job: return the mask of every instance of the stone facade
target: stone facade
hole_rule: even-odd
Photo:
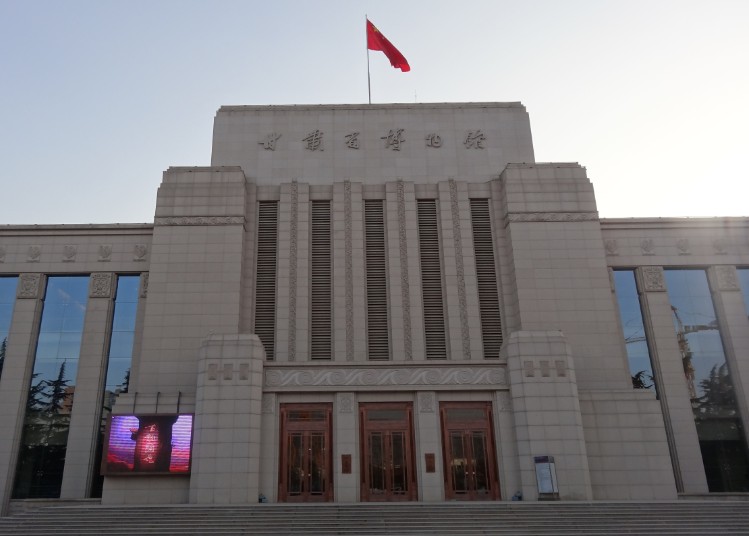
[[[535,163],[528,114],[520,103],[417,105],[222,107],[216,116],[211,167],[167,169],[159,189],[154,225],[0,226],[0,271],[19,278],[0,386],[0,498],[5,508],[12,497],[47,275],[83,274],[91,276],[60,499],[87,499],[98,468],[95,457],[116,275],[141,274],[129,384],[111,409],[114,415],[194,414],[191,474],[105,476],[101,495],[103,504],[219,503],[308,500],[419,500],[539,498],[535,457],[553,456],[561,500],[672,499],[679,493],[703,494],[709,490],[662,269],[671,267],[707,269],[744,430],[749,427],[749,323],[736,269],[749,266],[749,218],[600,220],[592,187],[584,168],[574,163]],[[611,269],[635,269],[659,391],[633,388]],[[382,460],[404,470],[384,470]]]

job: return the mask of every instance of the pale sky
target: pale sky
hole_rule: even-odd
[[[157,1],[0,0],[0,224],[95,223],[151,222],[162,172],[170,166],[209,165],[213,118],[220,105],[253,104],[363,103],[368,98],[364,13],[405,56],[413,69],[407,74],[391,68],[383,53],[371,53],[373,103],[522,101],[530,115],[537,162],[580,162],[595,186],[601,217],[749,216],[749,81],[749,0],[506,1],[478,0]]]

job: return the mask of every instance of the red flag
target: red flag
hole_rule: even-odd
[[[367,47],[369,50],[382,51],[387,57],[394,68],[400,68],[402,72],[406,72],[410,71],[410,67],[406,59],[390,41],[367,19]]]

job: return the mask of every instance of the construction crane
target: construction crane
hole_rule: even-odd
[[[694,401],[697,397],[695,382],[695,370],[692,361],[693,353],[690,347],[687,335],[691,333],[718,329],[717,320],[714,320],[708,324],[689,325],[685,325],[679,315],[677,308],[672,305],[671,308],[677,323],[677,340],[682,359],[683,366],[688,388],[690,399]]]

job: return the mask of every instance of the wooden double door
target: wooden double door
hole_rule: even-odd
[[[499,500],[499,488],[492,422],[491,402],[467,403],[451,402],[440,404],[443,439],[443,449],[445,488],[445,499],[450,500]]]
[[[372,403],[360,405],[361,455],[361,501],[411,501],[417,499],[413,442],[412,407],[411,403]]]
[[[332,500],[333,495],[331,425],[332,404],[282,404],[280,408],[281,418],[281,447],[279,485],[279,500],[285,502],[320,502]]]

